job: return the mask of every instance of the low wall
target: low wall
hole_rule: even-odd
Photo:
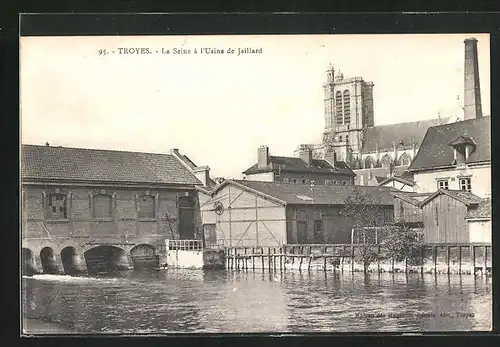
[[[360,254],[363,250],[363,245],[338,245],[287,245],[280,247],[236,247],[226,248],[224,253],[225,259],[225,268],[230,269],[258,269],[271,271],[282,270],[324,270],[362,272],[399,272],[449,274],[482,274],[491,273],[492,262],[491,251],[491,244],[430,244],[426,246],[418,259],[414,259],[413,264],[406,261],[397,261],[387,256],[387,251],[381,246],[377,246],[377,259],[369,263],[365,270],[365,265],[361,260]]]

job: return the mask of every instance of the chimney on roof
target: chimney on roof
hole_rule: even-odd
[[[171,153],[176,155],[176,156],[180,157],[180,154],[179,149],[175,148],[173,148],[172,150],[171,148]]]
[[[312,150],[308,147],[310,146],[302,145],[299,150],[299,155],[300,159],[304,161],[307,165],[311,165],[312,161]]]
[[[46,141],[45,146],[50,146],[49,142],[47,142]]]
[[[266,168],[269,164],[269,160],[270,158],[269,153],[269,149],[267,146],[263,145],[258,148],[258,168]]]
[[[464,120],[473,119],[482,117],[482,110],[480,88],[477,45],[477,39],[472,37],[464,40],[465,46],[464,78]]]
[[[202,182],[203,186],[207,187],[209,183],[210,179],[210,174],[209,176],[210,168],[207,166],[203,166],[201,167],[196,167],[193,171],[194,174],[197,178],[199,180]]]

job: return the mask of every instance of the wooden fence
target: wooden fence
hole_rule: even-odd
[[[360,271],[379,272],[410,272],[460,274],[484,274],[491,273],[491,244],[427,244],[415,263],[419,265],[411,265],[406,261],[398,262],[384,255],[385,249],[379,245],[375,245],[377,252],[377,260],[370,263],[366,268],[359,255],[363,250],[364,245],[350,244],[296,244],[277,247],[228,247],[224,249],[225,259],[225,268],[232,270],[253,270],[272,271],[298,270],[349,271],[356,272]]]

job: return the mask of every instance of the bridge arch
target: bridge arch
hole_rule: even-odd
[[[80,273],[86,271],[82,260],[75,247],[71,246],[67,246],[62,249],[60,254],[63,267],[65,273],[69,275]]]
[[[21,251],[22,271],[22,275],[26,275],[30,276],[39,272],[38,268],[36,264],[35,255],[31,249],[23,247]]]
[[[56,274],[60,272],[59,266],[58,266],[55,254],[52,247],[46,247],[42,248],[40,252],[40,258],[43,270],[43,273],[50,274]]]
[[[115,272],[121,270],[129,269],[129,262],[127,254],[122,248],[110,245],[100,245],[87,250],[84,254],[84,256],[87,267],[89,273]]]
[[[133,265],[135,269],[153,268],[157,268],[159,265],[159,256],[156,252],[156,248],[149,244],[140,244],[133,247],[130,251],[130,253],[132,260]]]

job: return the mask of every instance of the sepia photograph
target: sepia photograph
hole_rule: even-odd
[[[21,36],[19,48],[20,86],[20,268],[21,329],[23,336],[103,334],[284,333],[394,332],[405,333],[487,331],[492,329],[492,263],[490,37],[487,33],[442,34],[200,35],[88,36]]]

